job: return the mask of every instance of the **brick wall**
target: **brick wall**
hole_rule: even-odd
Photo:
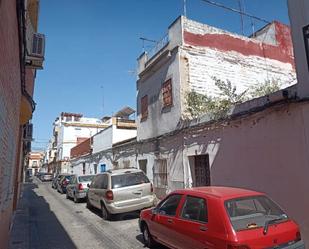
[[[6,248],[13,204],[15,171],[17,160],[17,152],[19,132],[19,119],[20,109],[21,89],[19,61],[19,52],[18,25],[16,11],[16,1],[8,0],[2,0],[0,3],[0,84],[0,167],[0,248]]]
[[[71,149],[70,156],[71,158],[75,158],[79,156],[89,154],[91,151],[92,138],[89,138],[84,141],[80,143],[76,146]]]

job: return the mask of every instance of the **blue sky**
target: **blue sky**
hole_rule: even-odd
[[[34,129],[34,135],[33,150],[45,146],[52,133],[52,123],[61,112],[70,112],[81,113],[88,117],[102,117],[114,113],[126,105],[136,108],[136,77],[132,72],[136,67],[136,58],[142,53],[142,42],[138,37],[144,37],[156,40],[160,39],[165,33],[168,27],[177,17],[183,13],[183,0],[40,0],[39,32],[46,34],[46,45],[44,69],[37,72],[34,98],[37,104],[33,117]],[[236,14],[207,4],[201,0],[187,0],[187,17],[207,24],[237,33],[241,33],[240,17]],[[289,24],[286,0],[243,0],[246,12],[247,12],[268,20],[278,20],[284,23]],[[215,0],[230,7],[238,8],[238,0]],[[245,17],[245,29],[247,35],[251,32],[251,21]],[[256,29],[264,25],[262,23],[256,22]],[[152,44],[144,44],[148,47]]]

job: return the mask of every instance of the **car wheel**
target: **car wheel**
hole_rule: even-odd
[[[87,209],[91,209],[92,207],[89,201],[88,197],[86,197],[86,207]]]
[[[105,220],[110,220],[111,219],[111,215],[106,208],[104,204],[101,204],[101,208],[102,218]]]
[[[143,239],[145,246],[149,248],[153,248],[156,244],[156,243],[153,239],[150,233],[147,225],[145,224],[143,224],[142,227],[142,233]]]
[[[73,196],[74,202],[74,203],[78,203],[79,201],[78,197],[77,199],[75,192]]]

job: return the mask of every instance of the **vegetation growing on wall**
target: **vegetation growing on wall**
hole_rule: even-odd
[[[189,92],[186,97],[187,106],[187,110],[191,117],[195,118],[207,113],[212,118],[218,119],[219,118],[223,118],[227,116],[229,110],[235,105],[243,102],[250,99],[267,95],[273,92],[280,90],[280,86],[277,81],[267,81],[262,84],[258,84],[252,87],[249,92],[249,89],[241,93],[237,93],[236,85],[234,87],[229,80],[225,81],[219,80],[221,79],[214,78],[216,87],[218,88],[218,97],[213,97],[206,95],[198,93],[194,91]]]
[[[266,81],[262,84],[256,84],[252,89],[250,92],[251,97],[254,98],[263,96],[268,95],[272,93],[280,90],[280,85],[278,82],[278,81],[273,80],[270,80]]]

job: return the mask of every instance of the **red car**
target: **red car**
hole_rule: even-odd
[[[186,189],[175,191],[170,194],[158,204],[155,208],[143,210],[140,215],[139,223],[141,231],[143,235],[145,245],[151,248],[158,242],[170,248],[185,249],[285,249],[304,249],[305,247],[301,237],[298,225],[285,214],[282,209],[264,194],[249,190],[227,187],[197,187],[199,188]]]

